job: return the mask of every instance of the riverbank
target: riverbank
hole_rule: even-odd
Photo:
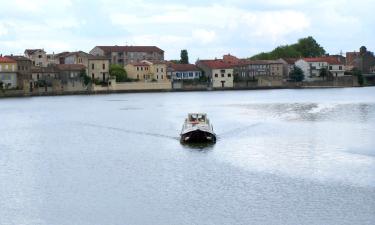
[[[339,88],[352,88],[345,86],[304,86],[288,87],[276,86],[274,87],[259,87],[237,88],[222,88],[218,89],[212,88],[183,89],[159,89],[127,90],[107,90],[85,91],[76,91],[56,92],[52,91],[42,92],[36,92],[26,93],[22,90],[13,90],[0,92],[0,98],[28,97],[49,96],[58,96],[81,95],[98,95],[107,94],[130,93],[147,93],[170,92],[196,92],[223,91],[258,90],[264,90],[287,89],[316,89]]]

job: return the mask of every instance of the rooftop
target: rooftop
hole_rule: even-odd
[[[109,52],[156,52],[163,53],[165,52],[161,49],[155,46],[120,46],[114,45],[116,46],[96,46],[99,48],[108,53]]]
[[[0,63],[16,63],[16,61],[14,59],[7,57],[0,56]]]
[[[200,70],[196,65],[192,64],[179,64],[171,63],[170,66],[173,70],[178,71],[198,71]]]
[[[304,61],[309,62],[327,62],[328,64],[339,65],[344,64],[342,63],[335,57],[332,57],[328,56],[326,57],[321,57],[307,58],[303,58]]]
[[[228,63],[223,60],[219,59],[214,59],[216,60],[200,60],[197,62],[205,65],[211,69],[227,69],[232,68],[237,64],[234,64]]]
[[[56,67],[58,70],[63,71],[80,71],[85,69],[86,67],[84,65],[80,64],[57,64]]]

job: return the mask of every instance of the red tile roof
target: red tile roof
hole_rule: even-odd
[[[6,57],[0,56],[0,63],[16,63],[16,61],[10,58]]]
[[[294,63],[299,59],[297,58],[281,58],[289,64],[292,65],[296,64]]]
[[[97,46],[97,47],[102,49],[103,51],[108,53],[111,52],[156,52],[163,53],[165,52],[161,49],[155,46]]]
[[[307,58],[303,58],[304,61],[309,62],[327,62],[329,64],[336,65],[340,65],[344,64],[342,63],[335,57],[332,57],[328,56],[327,57],[323,57]]]
[[[210,68],[211,69],[228,69],[233,68],[236,64],[227,63],[220,59],[215,59],[217,60],[201,60],[197,62],[200,63]]]
[[[189,71],[200,71],[200,70],[196,65],[192,64],[179,64],[171,63],[170,66],[174,71],[180,71],[184,72]]]
[[[56,67],[58,70],[63,71],[80,71],[86,69],[86,67],[84,65],[80,64],[57,64]]]
[[[134,63],[129,63],[130,65],[137,66],[151,66],[147,63],[143,62],[136,62]]]

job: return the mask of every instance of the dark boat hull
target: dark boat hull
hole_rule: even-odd
[[[182,143],[214,143],[216,142],[216,138],[215,134],[208,132],[200,130],[195,130],[182,134],[181,135],[181,139],[180,139]]]

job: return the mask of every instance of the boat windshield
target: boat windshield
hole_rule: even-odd
[[[206,122],[206,116],[203,114],[189,114],[189,122],[194,123],[199,123]]]

